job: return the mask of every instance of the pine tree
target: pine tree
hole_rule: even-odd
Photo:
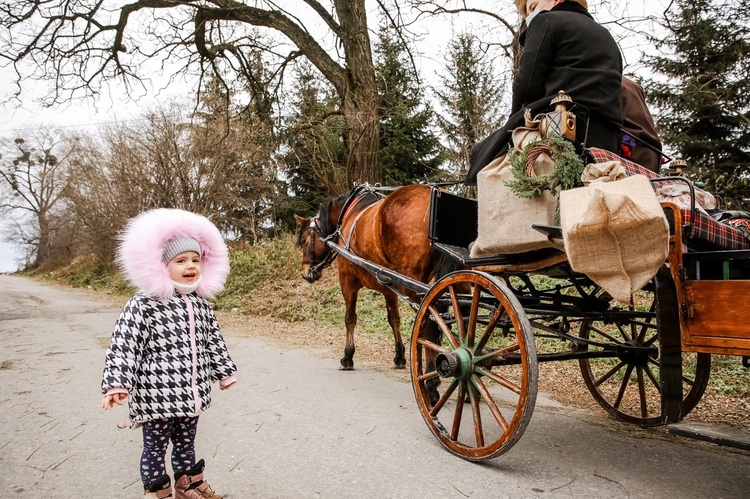
[[[317,211],[320,203],[326,199],[343,193],[347,190],[346,179],[346,149],[344,141],[344,124],[342,116],[337,112],[337,101],[333,90],[310,64],[302,62],[297,68],[293,94],[290,100],[293,110],[288,120],[284,137],[284,151],[282,155],[289,198],[289,205],[286,209],[286,215],[278,217],[283,220],[294,222],[290,212],[306,215]]]
[[[443,151],[434,129],[435,114],[426,102],[424,92],[420,84],[418,75],[408,58],[407,46],[392,28],[383,25],[380,30],[375,52],[380,111],[380,156],[386,184],[395,185],[406,185],[422,180],[435,180],[440,174],[440,167],[443,161]]]
[[[477,38],[472,33],[461,33],[450,43],[445,66],[445,72],[441,77],[442,89],[434,91],[445,113],[438,118],[439,125],[447,140],[451,170],[459,180],[465,178],[469,167],[469,153],[473,145],[486,137],[504,123],[506,117],[502,111],[503,80],[499,76],[489,55],[481,52]]]
[[[667,38],[653,40],[660,51],[670,51],[671,55],[648,57],[645,61],[655,73],[667,78],[655,78],[644,84],[650,99],[658,106],[657,120],[664,143],[689,163],[688,173],[694,180],[703,180],[709,190],[723,193],[728,206],[738,208],[742,199],[750,196],[750,102],[750,31],[747,25],[748,6],[735,1],[727,8],[726,3],[713,0],[677,0],[666,24]]]

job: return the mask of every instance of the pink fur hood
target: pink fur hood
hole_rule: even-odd
[[[175,290],[162,257],[165,248],[169,242],[178,237],[190,237],[198,241],[202,250],[202,272],[201,281],[195,293],[204,298],[211,298],[222,290],[230,268],[227,247],[219,231],[213,223],[203,216],[183,210],[162,208],[144,212],[130,220],[119,237],[120,242],[116,258],[128,281],[149,297],[162,301],[168,301],[173,295]]]

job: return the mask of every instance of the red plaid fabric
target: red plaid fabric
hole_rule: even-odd
[[[705,244],[713,248],[728,250],[733,250],[746,249],[750,248],[750,242],[741,231],[727,224],[719,222],[712,217],[700,211],[696,210],[697,215],[695,223],[690,226],[691,218],[691,210],[680,209],[684,223],[683,234],[684,239]]]
[[[691,224],[692,215],[690,209],[681,209],[682,218],[685,225],[683,229],[683,236],[685,240],[723,250],[750,249],[750,242],[741,231],[727,224],[719,222],[709,215],[696,209],[697,214],[695,223]],[[606,150],[595,148],[589,148],[589,155],[596,162],[619,161],[630,175],[640,174],[652,178],[659,177],[656,173]]]
[[[636,174],[644,175],[649,178],[655,178],[659,176],[658,174],[640,165],[621,157],[616,154],[606,150],[592,147],[588,150],[590,155],[595,162],[599,163],[611,161],[619,161],[630,175],[638,175]]]

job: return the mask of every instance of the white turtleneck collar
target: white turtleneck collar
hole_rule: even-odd
[[[179,283],[173,280],[172,279],[172,283],[176,291],[180,292],[179,293],[187,295],[195,291],[199,286],[201,282],[201,276],[196,281],[191,284],[185,284]]]

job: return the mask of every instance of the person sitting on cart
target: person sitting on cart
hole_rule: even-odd
[[[621,139],[622,116],[619,102],[623,64],[619,47],[607,29],[596,22],[588,11],[586,0],[514,0],[520,12],[525,19],[526,28],[520,35],[519,41],[523,49],[513,88],[511,115],[505,125],[471,148],[469,172],[465,181],[466,185],[476,185],[477,175],[483,168],[507,151],[513,129],[524,124],[524,111],[529,108],[532,116],[548,110],[552,99],[563,89],[571,98],[576,106],[574,112],[578,118],[576,142],[608,150],[617,154]]]
[[[662,146],[656,125],[645,101],[645,92],[639,84],[623,75],[620,101],[623,123],[623,137],[618,154],[623,157],[648,169],[658,173],[661,166],[662,156],[661,152]]]

